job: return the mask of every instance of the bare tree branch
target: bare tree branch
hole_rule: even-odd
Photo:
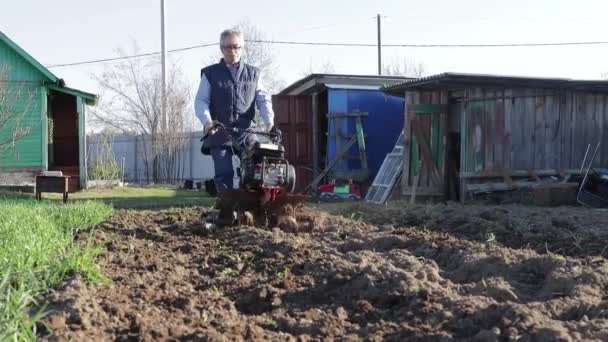
[[[156,182],[171,182],[177,180],[180,164],[179,153],[188,140],[184,138],[184,133],[191,131],[194,127],[192,117],[190,88],[185,78],[176,65],[171,65],[168,70],[167,99],[167,112],[168,124],[165,130],[161,126],[161,101],[162,85],[160,71],[160,61],[156,58],[151,60],[133,59],[109,66],[101,75],[95,77],[102,91],[100,98],[100,105],[92,111],[94,119],[104,127],[136,135],[141,135],[144,142],[148,144],[148,148],[143,149],[144,161],[147,177]],[[137,51],[137,45],[133,42],[133,49]],[[121,54],[125,55],[123,51],[119,50]]]
[[[335,73],[336,71],[335,67],[331,60],[326,60],[319,66],[314,66],[311,57],[308,67],[304,69],[300,72],[301,76],[305,77],[306,76],[317,73],[330,74]]]
[[[393,58],[389,63],[385,63],[382,68],[382,74],[389,76],[396,76],[413,77],[418,78],[424,76],[426,73],[426,67],[422,62],[418,62],[410,60],[406,58],[393,57]]]

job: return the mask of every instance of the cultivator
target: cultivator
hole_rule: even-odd
[[[301,206],[310,196],[303,194],[294,193],[296,180],[295,168],[286,159],[283,145],[281,143],[282,136],[280,131],[276,129],[270,132],[263,132],[251,130],[229,129],[220,124],[215,124],[214,129],[224,130],[232,141],[233,148],[237,150],[240,158],[239,176],[240,180],[238,189],[229,189],[218,195],[218,200],[216,204],[217,213],[210,218],[213,223],[224,226],[237,224],[260,225],[268,227],[287,225],[293,227],[298,225],[298,217],[297,213]],[[242,139],[238,141],[229,133],[237,133]]]

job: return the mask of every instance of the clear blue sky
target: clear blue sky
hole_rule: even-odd
[[[414,1],[410,0],[288,1],[233,1],[167,0],[168,49],[217,41],[220,31],[245,18],[257,25],[270,39],[287,40],[376,43],[375,14],[380,13],[386,17],[383,22],[383,43],[442,43],[451,44],[592,41],[608,41],[608,26],[605,21],[608,5],[607,0],[513,0],[509,1],[467,0],[436,0]],[[44,1],[20,0],[7,2],[0,12],[0,29],[45,65],[75,62],[116,56],[115,47],[129,47],[130,39],[135,39],[143,52],[160,50],[160,0],[107,0],[98,2],[70,0]],[[397,57],[423,62],[429,74],[450,71],[581,78],[598,78],[608,70],[608,45],[589,46],[467,49],[461,48],[385,48],[383,53],[387,60]],[[310,63],[318,66],[330,60],[338,73],[376,74],[376,48],[317,47],[303,46],[273,46],[281,73],[287,84],[297,80]],[[102,71],[103,64],[51,69],[55,74],[65,79],[70,86],[96,93],[100,92],[90,75]],[[200,69],[208,56],[217,54],[217,46],[172,54],[179,62],[195,91]]]

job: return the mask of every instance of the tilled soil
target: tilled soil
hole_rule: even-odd
[[[306,209],[314,224],[310,233],[290,233],[245,226],[207,232],[200,222],[207,209],[182,209],[170,211],[120,211],[92,232],[79,237],[83,240],[92,239],[105,247],[98,260],[103,274],[112,281],[106,285],[88,284],[76,276],[44,298],[49,314],[43,321],[51,331],[41,333],[41,340],[199,340],[226,341],[255,340],[469,340],[492,341],[519,339],[526,341],[551,341],[608,340],[608,264],[598,243],[606,243],[601,230],[608,221],[608,213],[579,209],[540,209],[517,207],[418,206],[403,208],[372,208],[359,205],[332,209],[332,215],[318,208]],[[522,233],[511,238],[506,222],[516,222],[511,233]]]

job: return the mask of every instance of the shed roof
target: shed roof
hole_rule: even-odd
[[[36,69],[42,73],[51,85],[49,88],[57,91],[84,98],[87,104],[92,105],[97,105],[98,96],[94,94],[89,93],[71,88],[65,86],[65,82],[50,71],[23,49],[2,32],[0,30],[0,40],[12,49],[29,63]]]
[[[282,90],[278,95],[306,95],[318,92],[330,86],[335,88],[339,87],[344,88],[375,89],[379,89],[383,86],[398,83],[412,79],[407,77],[397,76],[367,75],[335,74],[313,73],[293,83]]]
[[[459,73],[446,72],[416,79],[406,80],[397,84],[388,85],[383,87],[382,90],[389,94],[403,96],[404,91],[409,89],[414,90],[427,90],[451,88],[455,89],[474,86],[505,87],[523,87],[546,88],[565,89],[608,93],[608,80],[579,80],[567,78],[534,77],[488,74]]]

